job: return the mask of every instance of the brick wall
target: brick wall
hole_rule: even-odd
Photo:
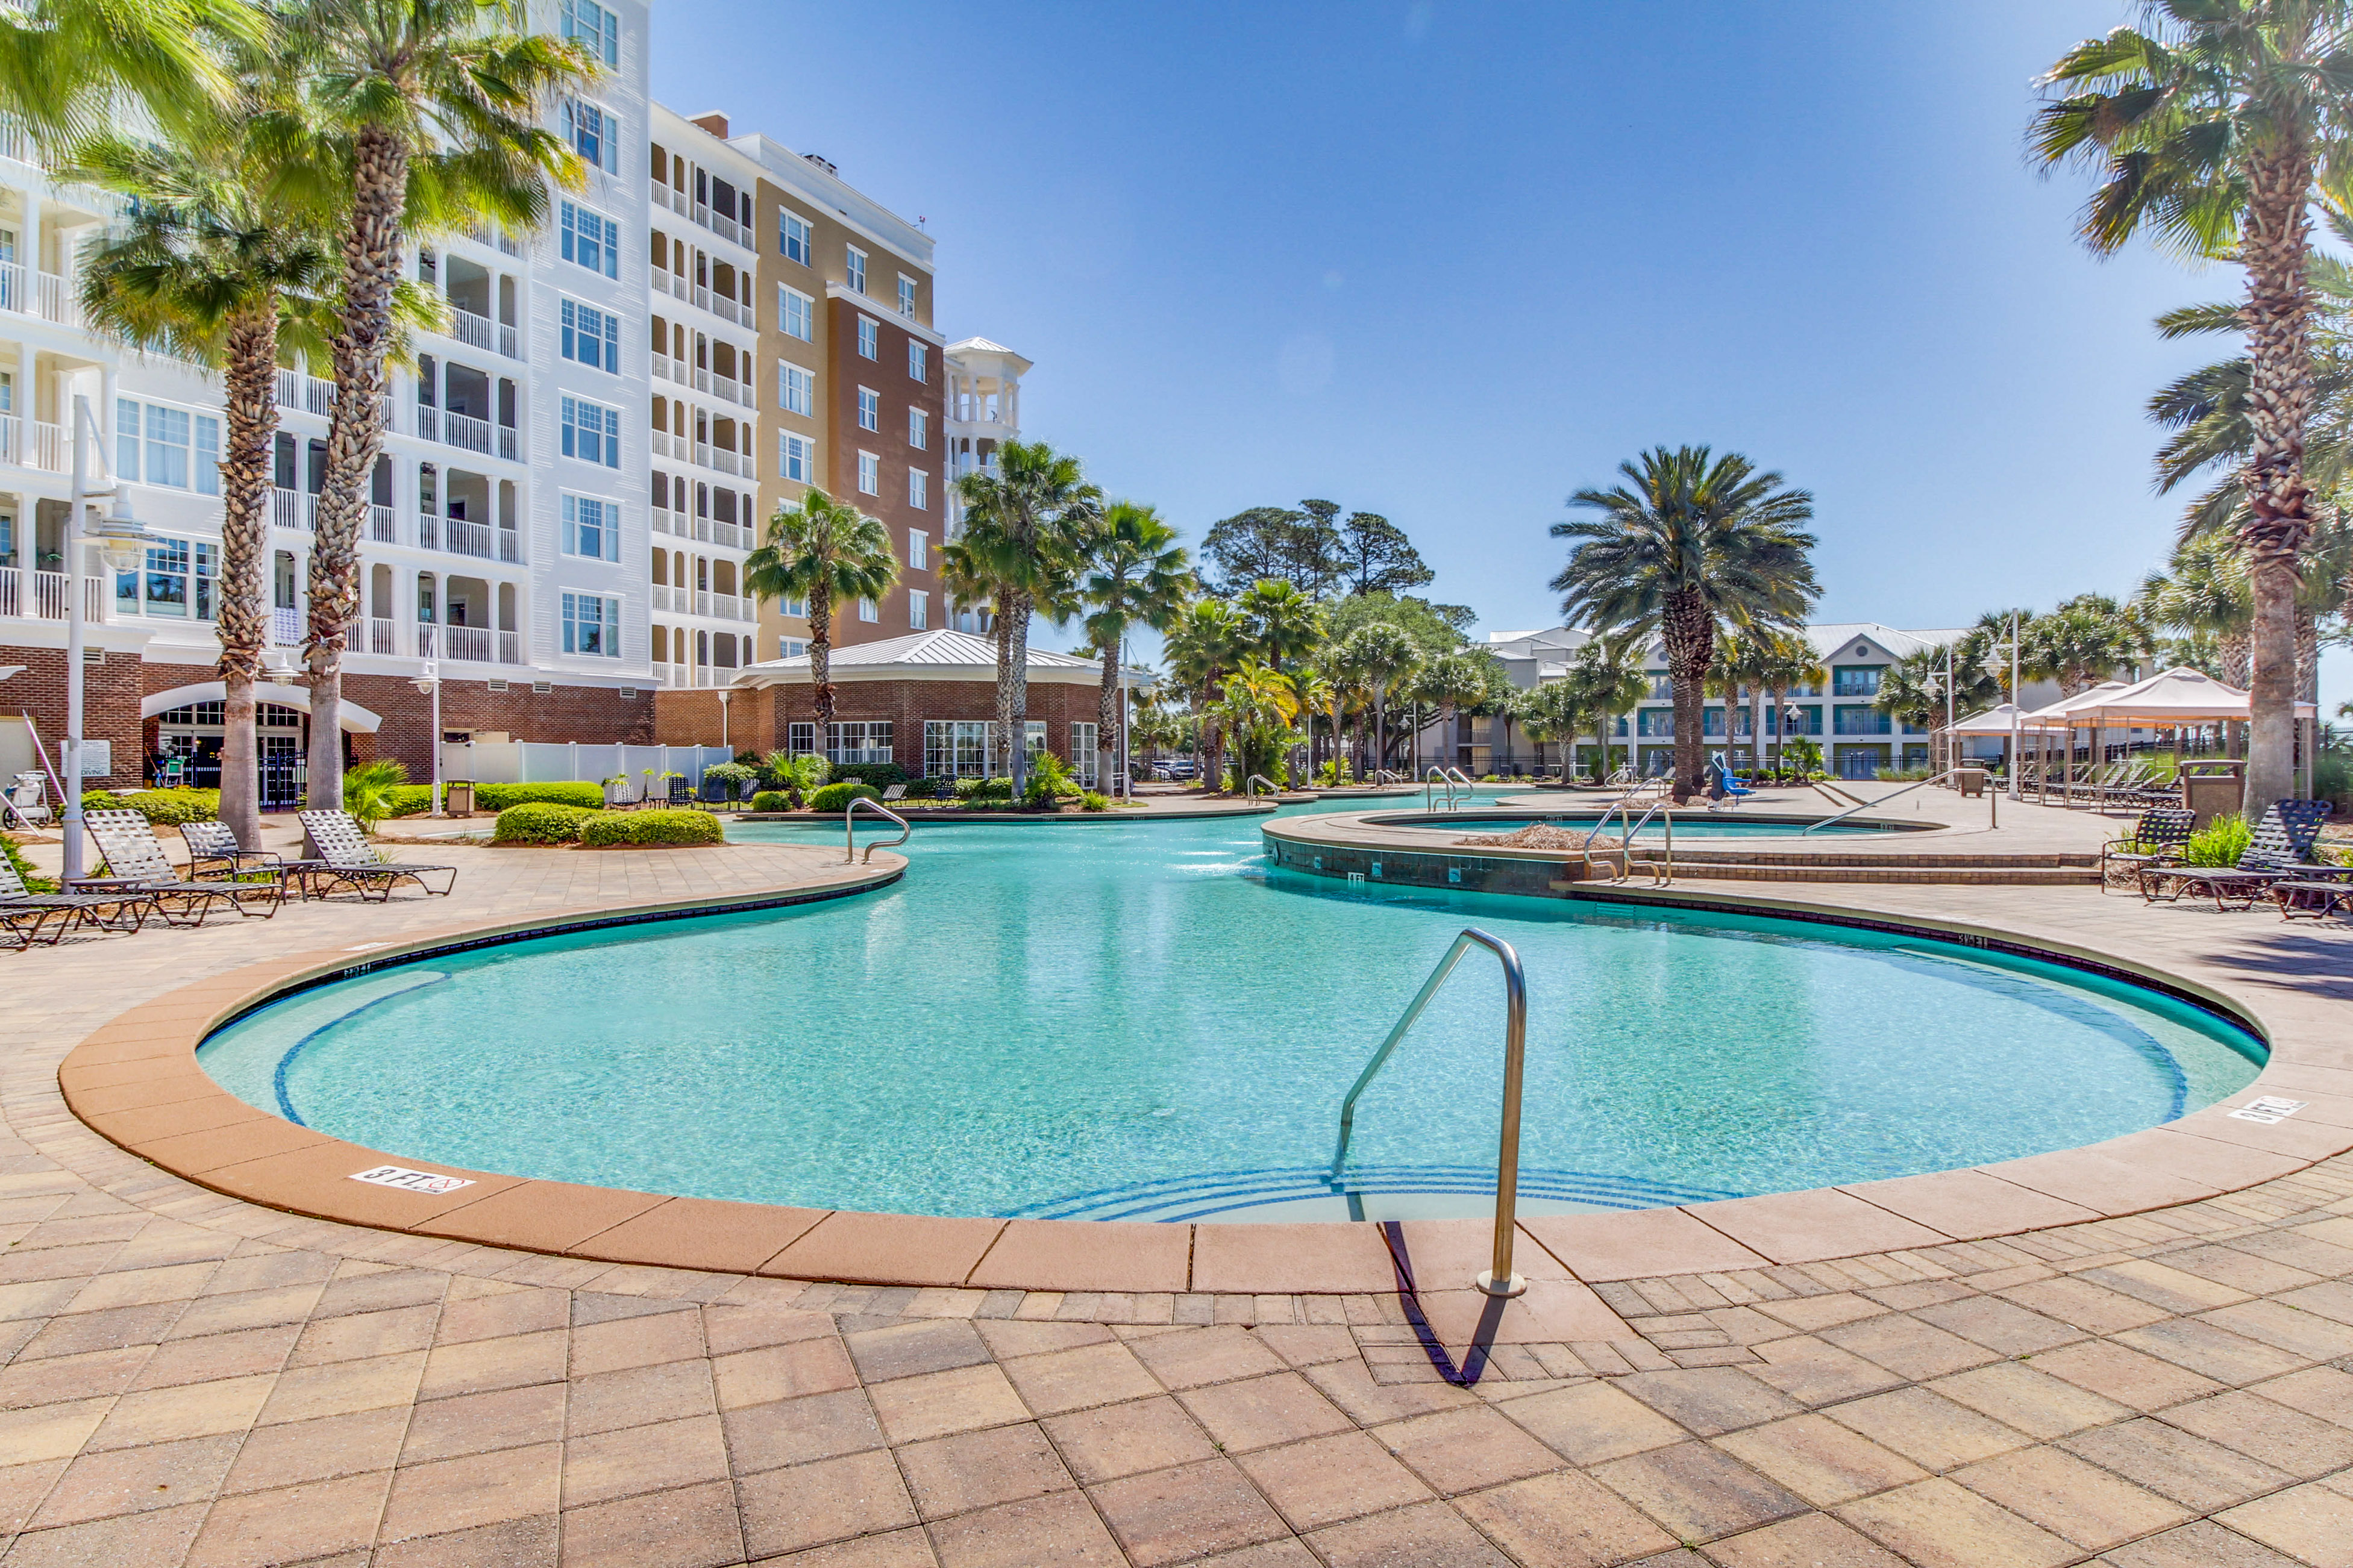
[[[141,660],[135,652],[107,651],[100,663],[100,649],[85,649],[83,733],[87,739],[107,741],[111,745],[113,772],[104,779],[92,775],[88,784],[133,785],[142,783],[140,701],[143,692]],[[0,666],[22,665],[26,670],[0,686],[0,712],[30,714],[52,767],[63,770],[62,743],[66,733],[67,659],[64,648],[0,645]]]
[[[924,721],[987,721],[995,719],[994,679],[954,681],[887,680],[837,683],[836,721],[891,721],[894,761],[913,776],[923,773]],[[742,689],[731,701],[729,741],[738,750],[767,751],[780,745],[792,721],[814,722],[813,688],[807,684]],[[1045,722],[1048,749],[1070,759],[1070,724],[1097,721],[1097,687],[1034,682],[1028,687],[1027,720]],[[715,737],[716,697],[699,692],[664,692],[663,701],[680,700],[681,713],[689,699],[708,701],[712,718],[709,733]],[[672,743],[686,744],[700,729],[682,718],[681,733],[664,736]]]

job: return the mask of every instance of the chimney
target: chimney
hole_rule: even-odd
[[[723,141],[729,138],[729,124],[727,115],[722,111],[710,111],[691,118],[691,122]]]

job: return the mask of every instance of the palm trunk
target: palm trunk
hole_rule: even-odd
[[[1113,784],[1115,763],[1118,710],[1119,638],[1109,638],[1103,658],[1099,694],[1095,789],[1109,794]]]
[[[829,737],[828,731],[836,710],[837,689],[830,680],[830,597],[824,590],[809,594],[807,605],[810,637],[808,647],[815,712],[817,721],[816,749],[822,754]]]
[[[2242,690],[2248,688],[2251,679],[2252,638],[2245,632],[2222,635],[2218,639],[2218,650],[2223,679],[2229,684]]]
[[[1670,677],[1675,736],[1672,793],[1676,805],[1683,805],[1699,792],[1704,750],[1704,678],[1713,654],[1713,624],[1711,616],[1697,592],[1681,589],[1669,595],[1662,632]]]
[[[1009,690],[1000,694],[1000,707],[1009,700],[1012,716],[1012,787],[1018,799],[1023,787],[1027,768],[1026,720],[1027,677],[1027,647],[1031,605],[1028,595],[1016,594],[1008,605],[1009,633],[1003,646],[1007,664],[1000,671],[1000,683],[1009,687]]]
[[[354,150],[354,208],[343,244],[344,305],[332,347],[335,396],[309,574],[310,606],[304,657],[310,672],[311,723],[307,795],[313,810],[342,807],[341,658],[346,628],[358,608],[358,539],[386,417],[385,358],[392,336],[392,300],[401,264],[401,229],[409,160],[406,140],[387,128],[373,125],[362,130]]]
[[[2313,397],[2307,271],[2313,161],[2311,151],[2293,129],[2284,129],[2248,161],[2248,202],[2240,250],[2248,273],[2247,338],[2250,370],[2247,412],[2253,442],[2243,483],[2253,516],[2242,531],[2254,602],[2245,804],[2251,818],[2293,790],[2298,557],[2310,528],[2308,489],[2304,472],[2305,442]]]
[[[1013,670],[1011,595],[1000,593],[997,597],[997,621],[995,631],[997,663],[995,699],[998,737],[998,754],[997,760],[1000,776],[1014,780],[1015,732],[1014,729],[1015,703],[1012,678]]]
[[[1762,774],[1764,754],[1763,695],[1761,688],[1752,682],[1749,688],[1751,727],[1751,775]]]
[[[232,322],[227,334],[224,455],[220,463],[224,503],[216,627],[223,649],[217,666],[225,685],[225,731],[222,750],[220,817],[246,850],[260,848],[255,684],[267,636],[264,606],[270,449],[277,423],[274,384],[278,321],[275,300]]]

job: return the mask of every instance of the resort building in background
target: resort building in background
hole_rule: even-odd
[[[593,96],[566,99],[550,119],[588,168],[585,189],[555,195],[543,233],[470,232],[412,247],[408,273],[448,303],[445,330],[418,334],[416,373],[393,372],[387,433],[363,538],[362,602],[344,661],[346,751],[431,770],[430,709],[413,683],[433,663],[447,739],[606,744],[717,740],[715,689],[747,666],[802,651],[805,605],[758,604],[744,592],[743,563],[770,511],[817,484],[886,521],[902,561],[902,581],[884,603],[845,606],[834,627],[845,645],[946,625],[934,555],[950,531],[949,347],[933,326],[933,239],[841,180],[833,163],[731,129],[723,113],[681,117],[649,98],[649,8],[639,0],[535,0],[532,26],[585,39],[607,65]],[[216,783],[222,696],[212,624],[220,524],[218,379],[90,332],[78,306],[79,250],[122,211],[112,195],[51,179],[23,136],[0,129],[0,667],[26,667],[0,692],[0,777],[37,765],[24,711],[50,742],[64,733],[65,526],[74,398],[87,398],[100,430],[89,456],[156,537],[142,571],[109,574],[94,548],[85,561],[87,732],[112,784],[143,783],[162,755],[184,756],[189,783]],[[304,635],[311,539],[323,473],[332,383],[297,367],[280,372],[269,574],[274,665],[291,676]],[[960,447],[977,465],[1010,426],[1021,358],[977,338]],[[261,730],[266,805],[290,805],[299,795],[309,694],[295,678],[266,689]]]

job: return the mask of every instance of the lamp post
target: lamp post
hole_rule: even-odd
[[[430,698],[430,729],[429,742],[432,768],[431,817],[445,816],[442,790],[440,699],[437,659],[426,659],[420,675],[411,681],[416,690]]]
[[[727,688],[718,688],[715,692],[721,710],[722,723],[721,748],[724,750],[728,749],[728,705],[733,692]],[[732,750],[729,756],[732,760]]]
[[[97,496],[113,494],[117,498],[112,513],[99,523],[94,538],[106,563],[118,572],[141,566],[150,535],[132,516],[115,484],[94,488],[89,483],[84,431],[93,439],[101,437],[86,395],[77,394],[73,401],[71,492],[63,539],[68,609],[67,730],[63,747],[66,773],[61,820],[65,887],[84,874],[82,787],[85,608],[81,552],[84,508]]]

